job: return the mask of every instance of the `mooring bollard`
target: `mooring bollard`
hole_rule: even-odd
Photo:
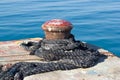
[[[69,22],[65,20],[57,19],[52,19],[54,20],[50,20],[46,22],[42,25],[42,28],[45,32],[45,38],[49,40],[50,39],[66,39],[70,37],[70,32],[72,28],[72,24]]]
[[[100,53],[96,50],[98,49],[91,48],[90,46],[86,46],[87,44],[80,41],[74,39],[74,35],[71,34],[72,24],[69,22],[64,20],[58,19],[54,19],[44,23],[42,26],[42,28],[45,32],[45,39],[43,39],[38,42],[29,41],[28,43],[24,42],[20,44],[28,51],[30,51],[30,55],[35,55],[39,57],[44,61],[37,62],[39,61],[36,62],[34,58],[32,62],[19,62],[15,64],[14,65],[9,63],[5,65],[0,65],[0,80],[33,80],[42,79],[43,77],[42,75],[38,75],[35,79],[35,74],[44,73],[45,77],[45,80],[48,80],[50,76],[52,80],[58,78],[55,76],[59,76],[63,77],[61,80],[67,79],[71,79],[71,75],[72,77],[72,79],[77,79],[84,80],[82,79],[89,80],[90,78],[93,80],[97,79],[96,78],[100,80],[106,79],[119,80],[120,74],[119,66],[117,66],[120,62],[119,58],[118,58],[114,56],[111,57],[107,55],[107,56],[102,53],[103,51]],[[51,75],[46,77],[46,75],[50,75],[49,74],[45,74],[45,72],[55,71],[57,70],[58,72],[58,69],[60,73],[56,72],[50,73]],[[68,72],[60,72],[60,70],[65,70]],[[67,70],[71,70],[74,69],[72,72]],[[80,76],[78,75],[84,75],[84,77]],[[111,61],[112,63],[114,65],[111,65]],[[82,68],[78,70],[77,68]],[[26,77],[28,76],[29,78],[27,79]],[[10,59],[7,56],[8,60]],[[30,75],[33,75],[31,78]],[[67,77],[64,78],[64,75],[65,76]],[[100,64],[97,63],[101,62],[100,63]],[[92,77],[89,76],[93,75],[92,76]],[[103,62],[104,60],[104,64]]]

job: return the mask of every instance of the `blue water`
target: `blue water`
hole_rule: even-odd
[[[4,41],[20,39],[29,38],[40,37],[44,37],[44,33],[41,28],[41,26],[45,21],[56,18],[64,19],[70,21],[74,26],[74,30],[73,28],[72,32],[75,36],[76,39],[88,42],[89,43],[94,44],[98,46],[102,47],[110,51],[119,56],[120,56],[120,0],[0,0],[0,41]]]

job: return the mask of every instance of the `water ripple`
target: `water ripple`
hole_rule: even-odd
[[[119,43],[120,37],[120,15],[120,1],[118,0],[76,0],[59,0],[61,1],[53,0],[28,0],[30,1],[24,0],[0,0],[0,41],[12,40],[19,39],[35,37],[43,37],[44,35],[43,30],[42,32],[41,26],[44,22],[45,21],[55,18],[59,18],[68,20],[73,23],[74,27],[72,31],[72,33],[76,36],[75,38],[83,41],[87,41],[88,42],[102,47],[111,51],[116,54],[120,56],[120,49],[119,51],[120,45],[120,41]]]

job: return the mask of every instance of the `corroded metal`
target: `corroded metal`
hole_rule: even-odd
[[[6,65],[0,66],[0,79],[5,80],[23,80],[24,78],[24,77],[35,74],[41,73],[58,70],[69,70],[79,68],[86,68],[91,67],[97,64],[101,58],[101,56],[103,61],[107,56],[101,54],[95,49],[93,49],[87,46],[86,43],[84,43],[80,41],[76,41],[74,38],[74,37],[70,32],[72,28],[72,24],[70,22],[63,20],[57,19],[53,19],[55,20],[51,20],[43,24],[42,27],[45,32],[46,36],[45,39],[41,40],[38,42],[32,42],[30,41],[26,43],[27,42],[24,42],[20,45],[30,52],[31,55],[35,55],[43,59],[45,61],[43,62],[20,62],[15,64],[10,67],[8,67],[12,65],[4,66]]]
[[[57,19],[52,19],[54,20],[50,20],[46,22],[42,25],[42,28],[45,32],[45,38],[48,39],[63,39],[71,37],[70,36],[70,32],[72,28],[72,24],[69,22],[65,20]]]

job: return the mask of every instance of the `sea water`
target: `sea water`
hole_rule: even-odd
[[[72,31],[72,34],[74,34],[76,39],[79,40],[87,42],[101,47],[110,51],[119,56],[120,56],[120,0],[0,0],[0,41],[16,40],[21,39],[39,37],[44,37],[44,33],[41,28],[41,26],[45,21],[58,18],[60,19],[64,19],[70,21],[73,25],[74,27]]]

